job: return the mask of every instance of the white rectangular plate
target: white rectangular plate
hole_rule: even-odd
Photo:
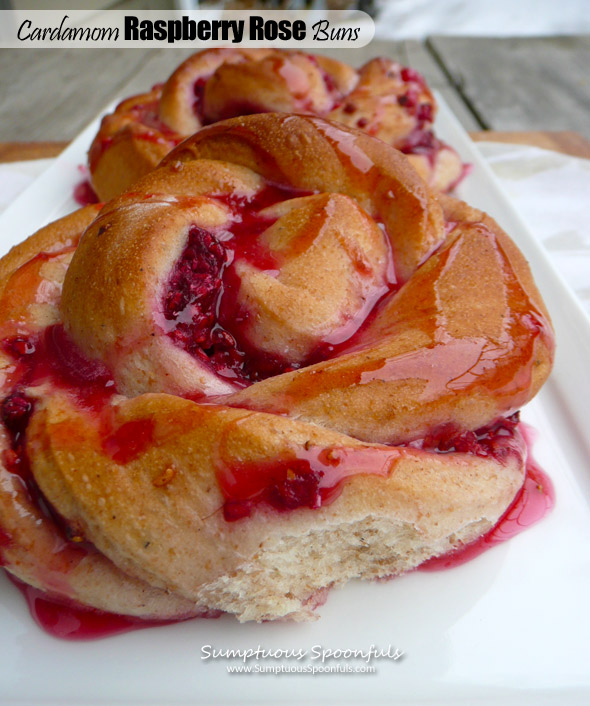
[[[386,583],[353,583],[331,594],[326,605],[317,610],[322,619],[312,624],[239,624],[228,616],[139,631],[90,643],[67,643],[48,637],[33,622],[21,597],[4,576],[0,576],[0,704],[196,704],[269,703],[458,704],[585,704],[590,702],[590,673],[587,650],[590,627],[590,474],[588,421],[590,417],[590,326],[587,317],[540,247],[515,213],[472,143],[439,96],[441,107],[436,131],[475,166],[459,195],[493,215],[525,251],[555,323],[558,345],[556,365],[551,380],[522,416],[540,431],[534,454],[553,479],[557,499],[554,511],[539,524],[463,566],[436,573],[416,572]],[[78,165],[85,163],[85,153],[98,125],[97,119],[0,218],[0,248],[3,252],[44,224],[73,209],[72,188],[81,178]],[[377,673],[283,674],[279,676],[254,672],[262,666],[323,666],[312,658],[312,648],[367,650],[373,645],[386,650],[390,645],[405,652],[403,659],[372,661]],[[307,650],[306,660],[249,659],[252,674],[229,674],[226,668],[241,661],[201,659],[206,645],[219,649]],[[343,658],[325,663],[342,668],[362,666],[361,661]]]

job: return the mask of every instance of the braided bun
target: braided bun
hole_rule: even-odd
[[[522,254],[491,218],[450,197],[435,197],[400,153],[361,132],[317,118],[270,113],[227,120],[202,129],[167,156],[162,165],[100,211],[83,211],[33,236],[21,250],[3,261],[4,302],[22,281],[20,301],[3,308],[7,375],[3,406],[5,463],[0,504],[3,564],[22,580],[84,604],[137,616],[165,618],[227,610],[243,620],[309,619],[321,591],[355,577],[368,579],[398,574],[476,539],[498,522],[525,479],[526,448],[512,414],[536,393],[550,372],[554,341],[548,316]],[[79,244],[63,245],[63,232],[78,232],[87,225]],[[64,546],[55,556],[46,548],[57,536]],[[52,316],[38,310],[41,291]],[[64,541],[63,527],[80,542]],[[45,515],[35,497],[52,510]]]
[[[139,178],[155,167],[175,145],[204,126],[225,119],[254,113],[283,112],[317,115],[363,131],[392,145],[406,154],[419,174],[436,190],[448,191],[463,177],[464,167],[455,151],[435,137],[431,127],[437,110],[435,100],[423,79],[417,72],[385,58],[373,59],[357,71],[345,64],[326,57],[291,51],[268,49],[228,49],[208,49],[195,54],[178,67],[165,84],[155,86],[150,92],[124,100],[113,113],[105,117],[89,151],[89,164],[94,188],[101,199],[109,199],[120,194]]]

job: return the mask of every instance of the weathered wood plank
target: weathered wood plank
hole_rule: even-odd
[[[27,49],[0,50],[0,141],[64,140],[72,138],[109,103],[119,98],[145,91],[155,83],[166,80],[175,67],[193,52],[186,49],[125,50]],[[321,52],[357,66],[376,56],[387,56],[414,67],[421,72],[432,87],[442,90],[467,130],[479,127],[455,93],[442,69],[419,41],[374,41],[367,48],[342,50],[328,49]]]
[[[515,38],[510,39],[437,37],[430,38],[427,45],[446,70],[452,83],[480,118],[483,126],[495,130],[575,130],[590,138],[590,83],[587,78],[590,64],[590,36],[571,37]]]
[[[121,89],[146,61],[149,51],[138,49],[129,50],[97,49],[86,50],[72,49],[0,49],[0,139],[5,141],[56,140],[72,139],[110,100],[120,94]]]
[[[582,158],[590,158],[590,142],[577,133],[570,131],[555,132],[543,131],[517,132],[475,131],[469,133],[472,139],[477,142],[494,142],[531,145]],[[0,143],[0,163],[33,159],[56,157],[70,143],[64,142],[33,142],[29,143],[17,142]]]
[[[59,142],[0,142],[0,162],[11,162],[31,160],[49,158],[58,156],[67,146],[69,143],[65,141]]]

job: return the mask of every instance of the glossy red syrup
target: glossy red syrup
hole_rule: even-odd
[[[4,339],[0,344],[3,350],[10,353],[17,361],[12,377],[13,389],[17,390],[25,386],[37,385],[49,380],[55,385],[69,392],[82,406],[93,409],[101,407],[115,392],[115,386],[109,371],[100,362],[88,360],[68,337],[62,325],[58,324],[49,327],[39,334],[26,337],[18,336]]]
[[[0,418],[10,437],[10,448],[4,451],[2,460],[6,471],[22,480],[26,501],[39,511],[40,516],[48,520],[56,529],[55,544],[52,548],[52,570],[66,573],[94,548],[82,541],[46,500],[38,487],[30,470],[24,444],[26,429],[36,402],[27,396],[23,389],[49,381],[54,386],[67,391],[81,408],[99,410],[116,390],[107,370],[101,366],[86,359],[66,335],[61,325],[48,327],[42,334],[28,337],[18,336],[5,339],[0,343],[3,350],[14,358],[15,364],[11,378],[12,390],[0,403]],[[76,536],[77,542],[69,541]]]
[[[412,298],[412,309],[402,310],[405,315],[415,318],[415,324],[432,343],[428,346],[400,356],[380,357],[367,361],[359,357],[347,366],[308,368],[288,378],[282,388],[280,399],[275,398],[268,404],[247,403],[261,411],[281,412],[289,409],[291,414],[307,401],[311,390],[315,397],[337,390],[381,381],[389,382],[414,378],[425,383],[419,397],[423,402],[442,401],[479,388],[501,400],[505,408],[518,409],[528,398],[539,344],[551,351],[554,347],[554,337],[549,323],[513,272],[509,259],[500,242],[483,225],[472,226],[488,238],[502,266],[504,277],[504,291],[511,315],[504,318],[502,334],[493,342],[488,338],[453,338],[446,329],[444,313],[439,316],[436,284],[444,275],[461,245],[460,240],[434,257],[433,267],[429,269],[421,297]],[[400,312],[400,299],[385,298],[379,305],[380,311],[345,347],[346,352],[355,352],[395,334]],[[393,308],[393,317],[388,316],[388,306]]]
[[[83,207],[89,205],[99,203],[100,199],[94,191],[88,179],[85,180],[76,185],[74,189],[73,196],[76,203]]]
[[[67,640],[83,641],[104,638],[135,630],[165,625],[180,621],[163,621],[147,620],[91,609],[71,601],[56,599],[37,589],[21,582],[8,573],[9,578],[25,597],[32,617],[43,630],[54,637]],[[219,617],[212,614],[199,617]]]
[[[387,476],[404,451],[399,449],[340,447],[328,448],[309,446],[292,450],[292,457],[256,463],[239,463],[234,460],[221,463],[218,469],[218,481],[226,499],[223,509],[225,521],[232,522],[251,515],[257,505],[267,505],[282,513],[303,507],[317,509],[334,501],[342,490],[345,479],[359,473]]]
[[[310,444],[292,451],[290,457],[259,463],[241,463],[231,459],[222,460],[218,468],[218,482],[225,497],[224,516],[227,521],[235,521],[251,515],[258,504],[270,506],[279,511],[287,511],[302,507],[316,509],[330,503],[338,497],[347,478],[359,474],[389,475],[398,460],[415,449],[437,453],[467,453],[485,457],[492,457],[501,462],[512,454],[522,457],[523,443],[515,432],[519,423],[518,413],[474,432],[460,432],[445,425],[427,438],[402,445],[385,448],[319,448]],[[220,444],[220,454],[223,459],[223,443]]]
[[[102,442],[103,450],[116,462],[120,464],[127,464],[146,451],[151,445],[153,441],[154,421],[148,417],[144,419],[134,420],[125,423],[113,430],[104,437]]]
[[[13,337],[2,341],[2,349],[16,359],[16,386],[0,405],[0,418],[10,438],[10,448],[5,451],[2,461],[7,472],[21,479],[24,496],[29,507],[34,507],[38,513],[40,523],[49,522],[52,528],[51,558],[46,571],[64,576],[85,557],[97,550],[83,539],[53,508],[40,491],[30,470],[24,444],[26,429],[34,408],[34,401],[24,393],[23,388],[50,379],[53,384],[68,389],[83,406],[101,407],[114,391],[114,386],[104,387],[111,382],[107,372],[100,366],[84,358],[67,337],[61,326],[47,328],[44,335],[36,337]],[[71,640],[85,640],[101,638],[137,629],[161,625],[176,621],[151,621],[95,610],[64,599],[58,598],[22,583],[8,573],[9,577],[25,596],[32,615],[38,625],[54,637]],[[118,463],[127,463],[144,451],[151,442],[153,421],[145,419],[125,423],[111,430],[104,440],[105,451]],[[12,544],[13,538],[0,526],[0,566],[4,565],[3,550]],[[197,617],[217,617],[220,613],[210,612]]]
[[[422,571],[434,571],[459,566],[473,559],[494,546],[504,542],[520,533],[540,521],[553,507],[555,503],[555,495],[553,485],[550,479],[538,465],[532,457],[530,451],[530,444],[527,440],[528,452],[525,481],[509,507],[494,527],[484,535],[473,542],[445,555],[438,557],[434,557],[420,565],[418,569]],[[523,435],[527,438],[526,428]]]
[[[308,246],[304,233],[280,255],[272,253],[261,241],[259,235],[276,221],[263,212],[267,207],[286,200],[311,194],[275,185],[268,185],[251,199],[232,195],[214,196],[232,209],[234,220],[219,236],[194,225],[189,231],[188,243],[170,275],[162,305],[164,317],[171,327],[166,327],[169,336],[180,346],[202,361],[209,364],[220,375],[241,386],[295,369],[330,356],[343,349],[347,341],[369,321],[380,300],[397,289],[392,259],[386,282],[368,295],[363,306],[351,320],[334,332],[304,362],[296,362],[259,350],[250,343],[248,335],[250,312],[241,307],[238,298],[241,282],[236,270],[237,263],[248,263],[272,276],[279,275],[282,256],[296,254]],[[367,264],[361,257],[353,264],[360,273],[367,274]]]
[[[259,351],[249,344],[245,331],[250,313],[239,308],[237,301],[241,281],[235,270],[236,262],[248,262],[261,270],[278,272],[279,262],[259,240],[259,235],[275,221],[259,212],[280,201],[309,194],[277,186],[270,185],[250,199],[230,195],[215,197],[230,207],[234,215],[233,223],[220,237],[197,226],[190,228],[186,247],[170,275],[162,306],[165,319],[171,324],[168,334],[178,345],[212,367],[219,375],[242,385],[293,369],[293,365],[287,360]]]

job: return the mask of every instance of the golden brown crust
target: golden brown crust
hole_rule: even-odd
[[[269,114],[237,118],[202,129],[128,192],[99,209],[83,210],[38,233],[0,262],[4,338],[33,335],[40,346],[48,324],[62,324],[86,358],[83,383],[54,377],[12,379],[16,354],[5,353],[4,396],[15,390],[35,404],[24,436],[32,475],[23,482],[15,465],[19,451],[7,416],[0,430],[2,560],[16,576],[51,593],[103,609],[147,617],[183,617],[204,610],[227,610],[242,620],[311,619],[313,597],[319,590],[358,577],[369,579],[397,574],[481,536],[497,522],[524,481],[526,449],[518,430],[497,435],[491,451],[436,453],[426,440],[443,427],[455,435],[488,428],[532,397],[549,374],[554,349],[550,322],[523,256],[490,217],[452,198],[435,197],[398,152],[360,132],[310,117]],[[234,254],[240,282],[235,301],[257,313],[245,330],[254,351],[287,350],[303,367],[237,389],[239,383],[219,375],[210,362],[175,344],[162,309],[193,228],[217,243],[239,238],[230,229],[249,214],[259,199],[257,242],[277,255],[276,270]],[[306,365],[309,348],[357,314],[373,290],[382,298],[352,343],[328,359]],[[35,486],[65,524],[96,549],[81,556],[31,498]],[[391,262],[405,284],[385,297],[382,287],[391,287]],[[266,206],[263,197],[269,188],[283,193]],[[82,384],[89,384],[100,402],[84,396]],[[300,495],[311,481],[316,484],[313,496]],[[55,556],[47,548],[57,541],[64,545]],[[113,374],[118,395],[107,391]],[[70,262],[80,230],[86,230]]]
[[[89,163],[94,189],[104,201],[120,194],[136,180],[153,169],[173,146],[206,124],[236,116],[271,111],[318,115],[364,131],[385,141],[408,154],[421,177],[437,190],[448,191],[461,179],[464,167],[455,151],[434,137],[430,128],[437,108],[431,92],[417,73],[385,58],[373,59],[358,71],[343,63],[325,57],[285,50],[218,48],[199,52],[180,65],[163,86],[156,86],[148,93],[127,99],[105,118],[89,152]]]
[[[81,234],[101,209],[101,205],[91,205],[78,210],[65,218],[60,219],[44,227],[21,243],[13,247],[0,261],[0,295],[5,287],[7,278],[17,269],[41,252],[54,252],[68,246],[76,245]]]
[[[163,395],[145,395],[117,406],[117,425],[148,418],[154,424],[152,445],[139,457],[121,466],[105,455],[98,427],[58,398],[52,398],[31,424],[29,447],[35,460],[35,477],[60,514],[72,520],[96,546],[126,572],[156,586],[166,587],[198,604],[207,601],[210,608],[227,609],[222,595],[212,598],[208,592],[221,578],[242,576],[246,562],[270,549],[275,541],[297,542],[378,516],[381,521],[405,528],[407,539],[381,567],[363,567],[362,576],[381,575],[408,568],[437,548],[447,548],[449,535],[456,531],[467,541],[492,525],[522,484],[522,470],[518,454],[511,455],[505,464],[468,455],[452,459],[416,450],[365,445],[327,429],[276,416],[223,407],[197,405],[189,401]],[[319,511],[304,509],[282,514],[260,511],[244,522],[227,524],[222,513],[223,498],[217,479],[219,457],[230,463],[259,462],[279,457],[306,443],[317,450],[344,449],[351,455],[357,450],[378,452],[390,471],[387,475],[356,475],[348,480],[338,500]],[[279,601],[272,576],[264,577],[269,595],[244,601],[240,613],[254,612],[257,602]],[[308,577],[305,598],[323,585],[324,577]],[[164,486],[155,481],[169,468],[174,468],[172,480]],[[335,545],[329,551],[334,562],[342,548]],[[92,469],[92,481],[79,472],[80,468]],[[302,581],[295,579],[291,588],[302,590]],[[198,447],[198,457],[190,453]]]

